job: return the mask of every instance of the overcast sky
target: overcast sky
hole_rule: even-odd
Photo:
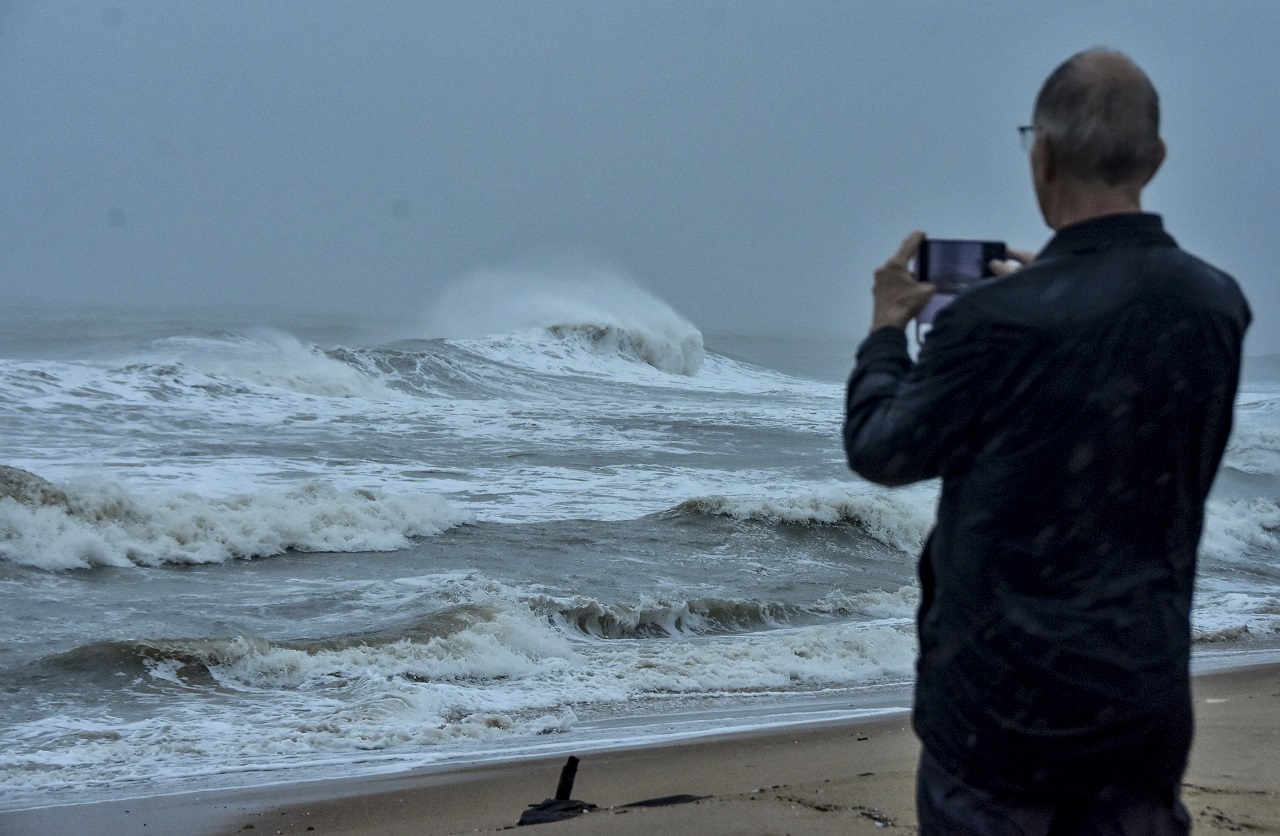
[[[1280,4],[1274,0],[1203,2],[743,2],[330,0],[166,2],[11,0],[0,5],[0,292],[10,302],[336,312],[373,319],[423,319],[444,287],[477,271],[527,264],[594,264],[633,278],[706,331],[830,336],[866,332],[870,273],[914,227],[939,237],[986,237],[1037,250],[1050,235],[1037,213],[1017,133],[1046,74],[1073,52],[1100,44],[1122,49],[1149,72],[1162,97],[1168,161],[1145,197],[1182,245],[1237,276],[1256,310],[1248,353],[1280,352],[1280,295],[1274,273],[1280,221],[1280,167],[1277,158]]]

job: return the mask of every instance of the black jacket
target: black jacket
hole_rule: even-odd
[[[969,783],[997,791],[1052,797],[1090,793],[1106,785],[1175,787],[1185,766],[1192,728],[1189,676],[1191,598],[1205,501],[1230,431],[1243,336],[1251,316],[1232,278],[1179,249],[1155,214],[1130,214],[1095,219],[1060,231],[1029,268],[966,292],[939,315],[914,365],[902,330],[879,329],[862,343],[849,384],[844,440],[850,466],[867,479],[891,486],[942,476],[937,521],[921,557],[920,649],[913,724],[924,744],[943,766]]]

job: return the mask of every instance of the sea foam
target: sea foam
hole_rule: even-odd
[[[852,525],[883,544],[908,553],[916,553],[921,549],[933,521],[935,493],[927,487],[904,490],[864,492],[841,490],[787,497],[763,498],[732,498],[724,496],[708,496],[689,499],[667,513],[693,513],[788,525]]]
[[[320,482],[310,482],[291,489],[212,498],[191,493],[143,494],[111,482],[58,486],[65,491],[66,503],[28,504],[8,497],[0,499],[0,559],[27,566],[53,570],[109,566],[215,563],[277,554],[292,550],[315,552],[389,551],[409,547],[412,538],[433,535],[473,519],[436,495],[394,495],[371,489],[341,490]]]
[[[476,273],[448,288],[435,303],[428,326],[435,336],[457,339],[498,336],[542,328],[558,339],[581,343],[599,352],[613,354],[644,363],[671,374],[694,375],[705,357],[702,335],[698,329],[650,292],[619,276],[598,272],[559,273],[506,271]]]
[[[247,335],[231,334],[171,337],[155,341],[142,359],[150,362],[189,367],[211,375],[242,380],[301,393],[326,397],[375,397],[387,394],[382,381],[320,351],[316,346],[304,343],[290,334],[272,329],[260,328]]]
[[[1280,550],[1280,504],[1268,499],[1238,500],[1209,501],[1206,508],[1205,526],[1201,544],[1201,556],[1225,564],[1238,564],[1252,561],[1259,553],[1274,553]]]
[[[96,708],[75,713],[52,710],[5,731],[0,786],[6,792],[82,789],[87,771],[98,784],[136,781],[140,773],[169,779],[206,777],[223,773],[333,764],[349,774],[356,752],[366,767],[379,762],[414,764],[472,749],[476,742],[534,738],[576,727],[578,710],[609,705],[663,707],[678,695],[762,695],[903,679],[911,673],[915,640],[910,626],[899,624],[827,624],[733,637],[663,641],[567,641],[556,627],[512,601],[436,639],[332,648],[237,637],[211,641],[154,640],[139,645],[86,646],[80,656],[98,658],[105,654],[124,664],[130,678],[107,677],[108,681],[139,679],[166,696],[165,708],[129,722],[101,715]],[[248,692],[253,700],[193,699],[198,694],[215,691],[220,695]]]
[[[909,623],[918,605],[918,589],[904,586],[892,592],[877,589],[850,594],[837,590],[810,604],[788,604],[756,599],[737,599],[708,596],[681,598],[641,595],[637,602],[604,602],[584,596],[561,599],[546,595],[531,596],[526,602],[529,607],[569,634],[604,639],[688,638],[705,635],[759,631],[788,626],[790,622],[808,617],[861,617]]]

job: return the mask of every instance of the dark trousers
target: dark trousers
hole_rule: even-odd
[[[917,811],[921,836],[1187,836],[1190,832],[1189,816],[1179,797],[1179,788],[1174,786],[1165,794],[1111,787],[1090,798],[1065,801],[1028,800],[999,796],[967,784],[944,770],[926,751],[922,752],[917,781]]]

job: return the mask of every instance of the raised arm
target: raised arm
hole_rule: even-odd
[[[1000,362],[983,335],[970,328],[949,307],[938,316],[917,365],[910,360],[904,328],[932,296],[933,286],[916,281],[908,266],[924,235],[913,232],[889,261],[876,271],[873,292],[875,303],[872,332],[859,348],[856,365],[848,384],[843,440],[850,467],[865,478],[884,485],[900,485],[941,475],[950,463],[967,453],[967,444],[994,382],[990,373]]]

